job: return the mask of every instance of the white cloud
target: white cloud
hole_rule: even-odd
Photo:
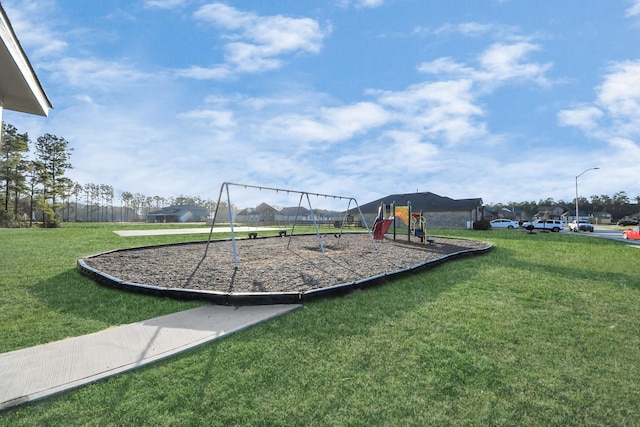
[[[472,94],[472,80],[449,80],[451,81],[430,82],[413,85],[403,91],[392,92],[388,91],[380,92],[380,101],[383,105],[393,107],[397,119],[406,129],[410,129],[430,138],[443,139],[450,144],[468,142],[485,134],[485,124],[478,122],[478,118],[483,117],[483,110],[476,103],[476,95]]]
[[[171,9],[183,6],[187,4],[188,0],[146,0],[144,4],[145,8]]]
[[[210,110],[195,110],[179,114],[178,117],[184,119],[207,123],[207,126],[222,129],[228,129],[235,128],[237,124],[234,119],[234,115],[232,111]]]
[[[336,0],[336,3],[341,7],[348,7],[352,5],[357,8],[374,8],[382,6],[384,4],[384,0]]]
[[[608,141],[612,144],[611,145],[621,150],[630,154],[636,160],[633,164],[637,165],[640,160],[640,146],[632,140],[625,138],[619,138],[615,137],[617,138],[612,138]]]
[[[356,0],[355,3],[356,7],[367,8],[373,8],[382,6],[384,4],[384,0]]]
[[[496,28],[491,24],[484,24],[473,22],[462,22],[464,23],[452,24],[448,23],[441,26],[434,30],[433,33],[437,35],[440,34],[459,33],[468,36],[477,36],[485,34],[494,32]]]
[[[280,68],[284,62],[279,59],[274,58],[278,53],[268,53],[271,49],[253,44],[237,42],[227,44],[227,53],[226,58],[228,62],[234,66],[235,70],[242,72],[254,73],[267,71]]]
[[[87,58],[83,59],[68,57],[49,63],[46,67],[52,78],[74,87],[94,90],[107,91],[113,91],[120,87],[129,85],[138,82],[146,83],[151,79],[155,80],[160,75],[142,72],[128,63],[122,62],[105,61],[100,59],[95,59]]]
[[[596,98],[592,104],[583,104],[572,109],[566,109],[559,112],[558,117],[561,125],[577,127],[593,138],[608,141],[618,137],[628,138],[633,137],[640,137],[640,60],[618,62],[609,67],[608,74],[604,76],[602,84],[596,88]]]
[[[543,196],[571,195],[574,173],[593,166],[596,158],[605,179],[623,189],[635,184],[640,154],[640,61],[618,62],[607,69],[591,100],[562,109],[557,116],[558,124],[587,133],[587,139],[563,129],[558,136],[547,116],[535,115],[537,107],[553,108],[564,101],[548,91],[534,90],[553,83],[548,58],[556,52],[531,38],[514,36],[518,30],[499,21],[518,23],[516,15],[486,24],[469,21],[442,25],[442,15],[421,21],[436,28],[419,35],[440,38],[417,46],[387,38],[378,49],[371,35],[389,23],[405,31],[414,24],[392,10],[352,10],[379,7],[390,2],[345,0],[347,11],[319,6],[313,12],[345,25],[354,14],[368,14],[357,30],[336,34],[326,58],[313,58],[314,65],[325,59],[332,64],[298,69],[293,74],[282,68],[296,57],[321,54],[331,28],[313,19],[280,13],[301,8],[261,3],[259,12],[241,10],[238,2],[206,4],[187,0],[142,0],[144,6],[127,8],[129,19],[113,19],[104,5],[92,9],[91,22],[69,21],[81,13],[57,14],[53,0],[13,0],[21,13],[21,39],[30,52],[40,52],[34,61],[45,88],[55,88],[58,108],[45,120],[7,111],[7,118],[34,137],[47,131],[64,137],[74,145],[72,180],[113,184],[117,190],[169,195],[183,194],[216,195],[220,181],[243,182],[353,196],[364,202],[390,192],[433,191],[453,198],[482,196],[486,201],[522,200]],[[532,110],[530,134],[517,134],[522,123],[507,123],[494,112],[510,106]],[[184,38],[184,52],[161,51],[169,28]],[[393,58],[394,75],[377,74],[370,58],[359,57],[376,53],[378,60]],[[192,13],[190,22],[183,14],[160,14],[147,9],[173,9],[187,6]],[[134,22],[143,23],[147,17],[162,18],[162,27],[147,26],[138,34]],[[610,183],[593,190],[588,175],[584,182],[585,191],[609,192]],[[77,37],[81,34],[119,35],[124,38]],[[485,10],[464,15],[469,20],[486,16]],[[348,94],[340,89],[344,77],[344,82],[353,82]],[[575,151],[587,144],[586,156],[575,157]],[[630,16],[640,14],[640,0],[630,10]],[[607,62],[603,52],[597,52],[593,61]],[[188,80],[160,70],[170,67]],[[586,66],[579,72],[588,78],[594,72]],[[422,78],[415,79],[415,64],[433,57],[417,66]],[[555,157],[545,155],[551,143]],[[372,49],[358,49],[369,40]],[[271,70],[265,78],[254,74]],[[218,51],[219,59],[206,56]],[[476,47],[486,39],[485,49]]]
[[[474,68],[457,62],[448,57],[438,58],[432,61],[422,63],[418,65],[417,70],[425,73],[450,75],[457,78],[468,79],[484,86],[486,90],[491,90],[501,84],[511,81],[530,81],[545,87],[551,83],[546,76],[551,67],[550,63],[544,64],[526,61],[530,53],[540,50],[540,46],[529,42],[517,42],[509,44],[501,43],[495,43],[478,55],[478,67]]]
[[[585,131],[589,131],[595,129],[598,125],[598,121],[604,114],[600,109],[594,106],[584,105],[571,110],[561,110],[558,114],[559,121],[561,126],[572,126],[577,127]]]
[[[389,118],[389,114],[379,105],[367,102],[361,102],[356,104],[339,107],[323,107],[316,111],[303,114],[285,114],[277,117],[266,123],[263,132],[272,136],[276,140],[281,139],[297,141],[300,146],[307,142],[318,142],[331,143],[344,141],[367,132],[373,129],[385,125]]]
[[[473,68],[467,67],[455,61],[449,57],[444,57],[428,62],[424,62],[418,65],[417,70],[424,73],[456,75],[467,76],[473,76],[475,72]]]
[[[636,61],[626,61],[613,65],[610,69],[610,74],[606,76],[603,83],[599,89],[598,99],[598,103],[604,106],[611,115],[637,121],[640,117],[640,60]]]
[[[440,149],[434,144],[422,141],[422,135],[414,132],[398,130],[387,130],[380,139],[364,140],[358,150],[340,155],[335,161],[336,167],[344,173],[352,173],[359,170],[374,171],[380,175],[381,179],[389,183],[400,183],[405,186],[407,183],[401,183],[405,171],[409,169],[434,172],[440,169]],[[398,166],[405,165],[404,169]]]
[[[12,26],[21,44],[28,52],[29,56],[32,60],[59,54],[67,49],[68,44],[61,35],[53,28],[52,23],[48,18],[48,14],[53,8],[53,3],[48,1],[35,1],[27,0],[21,3],[19,7],[13,7],[11,3],[4,5],[11,20]]]
[[[640,0],[632,0],[632,4],[625,12],[625,16],[630,17],[640,15]]]
[[[283,57],[293,54],[302,53],[318,53],[322,47],[322,42],[328,30],[323,30],[316,20],[308,18],[296,18],[279,15],[267,16],[260,16],[253,12],[245,12],[221,3],[214,3],[203,6],[194,13],[194,17],[201,21],[211,23],[227,32],[223,37],[230,40],[225,47],[225,64],[214,65],[209,73],[201,67],[194,67],[182,73],[183,76],[201,78],[228,78],[232,72],[255,73],[280,68],[284,63]]]
[[[195,66],[185,69],[177,71],[176,74],[181,77],[192,78],[198,80],[224,80],[229,79],[235,76],[234,70],[226,64],[221,64],[223,65],[206,68],[206,67]]]
[[[573,108],[560,111],[558,117],[560,125],[576,127],[581,130],[587,138],[585,145],[600,147],[598,152],[591,151],[591,164],[582,163],[581,168],[593,167],[597,163],[606,178],[605,182],[611,188],[627,188],[636,182],[640,160],[640,104],[640,61],[625,61],[611,65],[603,79],[603,83],[595,89],[595,100],[591,103],[584,103]],[[578,171],[580,167],[573,168]]]
[[[522,38],[517,36],[518,28],[510,25],[497,23],[484,23],[468,21],[457,23],[446,23],[434,28],[423,26],[417,26],[412,29],[412,34],[425,37],[430,36],[441,36],[460,35],[464,37],[477,38],[486,37],[498,40],[517,40]]]
[[[540,46],[529,42],[519,42],[510,44],[496,43],[482,53],[479,60],[484,70],[483,76],[486,81],[502,81],[516,79],[520,79],[532,81],[545,86],[549,83],[544,74],[551,68],[551,64],[542,64],[529,62],[525,62],[528,55],[532,52],[540,50]]]

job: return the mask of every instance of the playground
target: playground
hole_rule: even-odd
[[[100,282],[106,276],[110,285],[180,297],[199,297],[218,301],[226,295],[240,302],[244,299],[287,302],[298,300],[318,292],[329,293],[364,287],[368,280],[388,278],[395,273],[406,272],[457,257],[485,251],[491,247],[487,243],[461,239],[437,238],[429,245],[386,239],[374,246],[368,233],[345,233],[338,238],[333,234],[322,235],[325,254],[319,248],[317,235],[299,235],[292,238],[274,237],[252,239],[246,238],[236,240],[239,267],[235,269],[231,240],[213,241],[206,257],[202,257],[207,242],[151,247],[109,252],[84,259],[83,263],[94,272],[100,272],[102,277],[96,277]]]
[[[392,276],[435,265],[457,257],[489,251],[493,246],[484,242],[427,236],[423,215],[412,213],[410,206],[392,208],[393,215],[408,225],[405,237],[397,236],[395,222],[392,234],[385,234],[394,220],[384,217],[382,210],[370,230],[356,200],[352,198],[228,183],[223,183],[216,206],[224,206],[223,195],[227,195],[226,206],[231,207],[230,188],[242,187],[273,194],[293,195],[298,201],[296,211],[300,211],[306,201],[316,233],[296,232],[297,214],[292,225],[275,236],[266,237],[255,228],[246,228],[236,223],[230,209],[228,215],[231,239],[212,239],[219,214],[217,208],[207,241],[186,244],[155,246],[112,251],[78,260],[78,270],[103,284],[127,290],[180,298],[201,298],[224,304],[247,303],[291,303],[331,294],[342,293],[380,283]],[[356,212],[364,225],[362,232],[348,232],[338,227],[333,233],[321,232],[316,219],[310,196],[347,202],[344,213]]]

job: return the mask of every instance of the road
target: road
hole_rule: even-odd
[[[596,226],[593,233],[589,232],[579,232],[580,235],[583,235],[593,237],[603,238],[620,241],[636,247],[640,248],[640,240],[626,240],[622,238],[622,230],[613,230]],[[567,230],[564,232],[571,232]]]

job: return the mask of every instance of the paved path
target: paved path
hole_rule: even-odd
[[[132,324],[112,328],[92,334],[0,354],[0,410],[42,398],[142,366],[209,342],[226,335],[301,307],[296,305],[271,305],[234,307],[230,306],[209,305]]]
[[[123,237],[139,236],[162,235],[194,234],[207,234],[211,232],[211,227],[207,228],[191,228],[169,229],[130,230],[116,230],[113,232]],[[277,231],[282,229],[280,228],[250,227],[243,226],[241,227],[234,227],[234,232],[238,233],[242,232],[257,231]],[[230,233],[231,231],[230,227],[215,227],[212,233]]]

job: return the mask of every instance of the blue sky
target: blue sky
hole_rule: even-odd
[[[226,181],[355,197],[362,204],[386,194],[425,191],[454,198],[482,197],[485,203],[547,199],[573,201],[576,175],[589,168],[600,167],[579,177],[580,197],[625,191],[632,198],[640,195],[640,0],[465,0],[365,0],[283,1],[120,0],[100,1],[54,0],[6,0],[2,1],[17,34],[54,107],[47,119],[5,110],[4,119],[34,139],[47,132],[66,138],[74,149],[69,177],[80,183],[112,184],[116,191],[165,196],[189,195],[215,199],[221,183]]]

